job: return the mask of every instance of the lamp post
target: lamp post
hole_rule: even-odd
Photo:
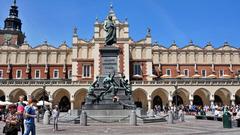
[[[178,91],[177,93],[178,87],[177,85],[174,86],[175,90],[174,95],[176,96],[176,100],[175,103],[177,108],[178,100],[178,96],[177,98],[178,94]]]
[[[178,85],[174,85],[175,90],[174,95],[176,96],[175,101],[176,99],[175,104],[176,110],[175,114],[175,118],[178,119],[178,106],[177,108],[178,100]]]
[[[46,85],[44,81],[43,90],[43,114],[45,111],[45,93]]]

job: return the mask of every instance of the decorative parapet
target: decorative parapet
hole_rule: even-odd
[[[205,79],[201,78],[197,79],[187,79],[189,78],[175,79],[168,78],[164,79],[151,81],[131,81],[132,86],[171,86],[175,85],[182,86],[240,86],[240,79]],[[89,85],[93,82],[91,81],[81,81],[61,80],[0,80],[0,86],[7,86],[5,85],[12,86],[43,86],[44,84],[47,86],[91,86]]]
[[[79,81],[63,80],[0,80],[0,86],[7,86],[5,85],[10,86],[43,86],[45,84],[47,86],[91,86],[89,85],[93,82],[91,81]]]
[[[240,79],[204,79],[192,79],[184,78],[182,79],[164,79],[152,81],[131,81],[132,86],[145,86],[143,85],[152,86],[170,86],[174,85],[183,86],[240,86]]]

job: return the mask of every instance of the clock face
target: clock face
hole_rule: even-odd
[[[10,34],[5,34],[4,37],[5,41],[10,41],[12,39],[12,35]]]

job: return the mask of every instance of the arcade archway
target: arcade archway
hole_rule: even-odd
[[[155,106],[156,105],[160,105],[161,109],[166,106],[168,106],[168,92],[166,90],[162,89],[157,89],[153,91],[151,95],[152,99],[152,104],[151,108],[153,109]]]
[[[27,96],[26,92],[22,89],[16,89],[12,91],[9,95],[10,102],[14,102],[12,103],[18,102],[19,98],[19,96],[24,96],[24,100],[27,100]]]
[[[75,93],[74,98],[74,109],[80,109],[83,107],[81,106],[85,104],[85,99],[87,95],[87,90],[86,89],[83,89],[79,90]]]
[[[147,100],[147,95],[145,91],[146,90],[141,89],[137,89],[133,91],[133,99],[136,106],[136,107],[141,108],[145,111],[147,111],[148,107]]]
[[[5,95],[3,91],[1,89],[0,91],[0,101],[5,101]]]
[[[231,94],[229,90],[221,88],[222,89],[218,89],[215,93],[214,96],[214,100],[215,104],[220,105],[218,106],[226,105],[230,105],[230,96]]]
[[[52,104],[54,105],[58,105],[61,112],[68,112],[66,111],[70,110],[71,106],[70,101],[70,96],[69,92],[65,89],[59,89],[53,93],[53,100]]]
[[[193,104],[195,105],[197,105],[200,106],[198,105],[202,106],[206,105],[210,105],[210,98],[209,100],[210,96],[210,92],[208,90],[201,88],[199,89],[198,89],[194,92],[193,97]]]

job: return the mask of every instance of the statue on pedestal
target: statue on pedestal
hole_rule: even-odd
[[[108,46],[110,46],[117,42],[116,31],[116,27],[113,22],[112,17],[113,16],[108,16],[108,20],[104,23],[104,29],[106,32],[105,44]]]
[[[120,86],[124,88],[125,88],[125,95],[127,96],[128,95],[132,95],[132,91],[129,83],[127,79],[125,79],[125,75],[122,74],[122,76],[120,80]]]
[[[115,81],[114,79],[115,73],[111,74],[108,75],[108,76],[104,78],[103,82],[103,86],[106,90],[102,96],[103,97],[108,93],[112,93],[113,96],[116,96],[118,91],[118,85]]]

